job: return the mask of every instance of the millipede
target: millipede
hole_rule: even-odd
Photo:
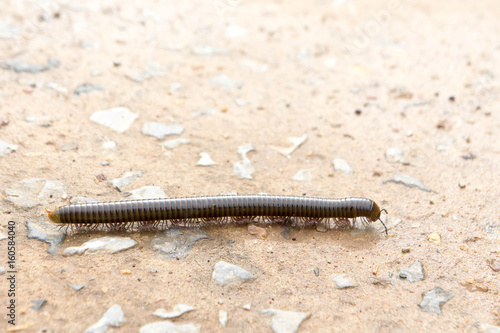
[[[47,210],[49,219],[58,226],[78,232],[85,231],[112,231],[119,230],[146,231],[164,229],[175,226],[183,226],[190,227],[247,223],[279,223],[299,227],[314,227],[322,223],[329,229],[338,229],[353,228],[357,220],[367,225],[378,220],[382,223],[387,235],[387,228],[380,217],[382,212],[388,213],[370,199],[353,197],[340,199],[333,199],[310,197],[271,195],[228,195],[224,196],[204,196],[196,197],[147,199],[89,203],[67,205],[53,210]]]

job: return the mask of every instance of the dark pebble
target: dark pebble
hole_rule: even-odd
[[[476,156],[470,152],[464,155],[462,155],[462,158],[465,160],[472,160],[476,158]]]
[[[74,92],[74,96],[78,96],[81,94],[87,94],[93,91],[103,91],[104,89],[103,87],[97,84],[86,83],[82,83],[84,84],[81,84],[76,88]]]
[[[38,300],[31,300],[32,306],[30,308],[34,309],[36,311],[40,311],[42,308],[47,302],[45,299],[42,299]]]

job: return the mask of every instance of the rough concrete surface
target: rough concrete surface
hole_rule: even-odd
[[[16,327],[8,324],[8,239],[0,240],[0,264],[7,272],[0,277],[0,331],[16,329],[23,332],[82,332],[98,322],[113,304],[121,306],[125,320],[112,332],[137,332],[142,327],[158,320],[152,312],[184,303],[197,309],[174,320],[174,325],[188,325],[203,332],[272,332],[271,318],[259,311],[270,309],[311,314],[298,328],[298,332],[425,332],[476,331],[488,325],[500,326],[500,274],[491,263],[500,260],[500,38],[500,5],[497,0],[429,1],[378,0],[258,1],[241,0],[185,1],[5,1],[0,12],[0,138],[6,148],[0,156],[1,208],[0,234],[9,235],[8,221],[16,222]],[[126,192],[153,185],[161,187],[169,198],[224,193],[302,195],[333,198],[368,197],[387,210],[389,218],[402,221],[385,233],[376,228],[343,230],[283,229],[279,224],[267,228],[267,239],[248,234],[246,225],[205,227],[208,238],[195,243],[186,258],[166,258],[156,254],[151,241],[162,232],[129,233],[125,231],[68,234],[56,255],[47,253],[48,243],[27,237],[26,221],[48,221],[46,211],[68,203],[75,196],[105,201],[126,199]],[[98,237],[131,237],[139,245],[119,253],[64,257],[61,252]],[[53,194],[30,188],[25,206],[7,201],[9,190],[28,178],[62,182],[62,190]],[[213,267],[220,260],[243,268],[256,276],[252,282],[219,286],[212,281]],[[455,297],[440,305],[441,315],[421,310],[422,294],[438,287]],[[183,131],[160,140],[140,132],[145,122],[182,125]],[[124,108],[135,116],[105,125],[90,120],[94,112]],[[426,278],[413,284],[391,274],[421,261]],[[249,144],[255,148],[244,157],[252,179],[235,176],[232,165],[242,160],[237,147]],[[120,192],[107,182],[137,170],[143,174]],[[387,181],[400,173],[419,180],[430,192]],[[337,290],[330,277],[346,273],[359,286]],[[333,159],[345,160],[353,173],[334,169]],[[207,153],[216,164],[197,167],[201,152]],[[166,150],[164,141],[184,138],[183,144]],[[394,147],[404,159],[386,158],[386,151]],[[39,312],[30,307],[32,300],[47,300]],[[294,149],[290,139],[306,135],[306,140]],[[228,312],[226,328],[219,323],[219,311]],[[308,170],[306,179],[290,179],[301,170]],[[85,286],[77,292],[67,284]]]

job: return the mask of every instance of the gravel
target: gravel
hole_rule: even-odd
[[[213,161],[209,154],[205,152],[202,152],[198,155],[200,155],[200,158],[198,162],[197,163],[198,166],[211,166],[216,164],[217,163]]]
[[[122,192],[124,189],[126,187],[133,183],[137,179],[142,177],[142,171],[130,171],[132,172],[127,172],[120,178],[116,178],[112,180],[108,181],[108,183],[114,187],[119,191]]]
[[[423,265],[419,260],[416,260],[413,264],[406,268],[400,269],[397,274],[397,275],[400,279],[404,279],[410,282],[416,282],[424,280],[424,276]]]
[[[96,238],[92,239],[77,247],[69,247],[64,250],[63,256],[71,256],[76,254],[80,255],[85,254],[104,253],[108,254],[112,254],[129,249],[137,245],[137,242],[129,237],[104,237],[100,238]]]
[[[219,261],[214,267],[212,278],[217,285],[227,285],[233,283],[241,283],[253,281],[256,278],[251,273],[240,267],[223,261]]]
[[[0,63],[0,67],[3,69],[15,71],[17,73],[22,73],[22,72],[34,74],[58,67],[60,66],[60,61],[55,58],[49,58],[47,64],[41,65],[43,64],[38,64],[25,62],[17,59],[10,59],[3,61],[5,62]]]
[[[176,138],[178,139],[174,139],[166,141],[161,145],[166,149],[174,149],[178,147],[183,144],[188,144],[191,142],[187,139],[181,138]]]
[[[303,169],[301,170],[300,170],[290,178],[292,180],[305,183],[312,184],[313,176],[313,170],[311,169]]]
[[[161,187],[157,186],[145,186],[138,189],[125,192],[126,197],[127,195],[127,200],[153,199],[162,198],[168,198],[164,191]]]
[[[17,145],[8,143],[4,141],[0,141],[0,156],[4,156],[12,153],[16,151],[18,147]]]
[[[166,258],[185,258],[198,240],[204,239],[208,239],[208,237],[204,230],[199,228],[184,228],[180,229],[175,227],[164,231],[164,236],[158,236],[154,237],[151,243],[153,249],[158,251],[158,254]]]
[[[435,288],[429,291],[422,293],[423,298],[419,306],[423,311],[427,312],[431,312],[439,314],[442,314],[441,308],[447,301],[451,300],[454,296],[451,292],[446,291],[439,287],[435,287]]]
[[[394,176],[391,179],[384,181],[384,183],[393,182],[393,183],[402,184],[410,188],[414,188],[415,187],[427,192],[434,192],[434,191],[424,185],[419,179],[403,174],[398,174]]]
[[[292,144],[290,146],[286,147],[275,146],[271,145],[270,148],[278,152],[283,155],[288,157],[306,141],[308,137],[305,133],[303,136],[299,137],[290,137],[286,140]]]
[[[228,76],[224,74],[222,74],[212,78],[211,81],[212,85],[221,89],[226,90],[230,90],[241,89],[243,85],[241,81],[233,79]]]
[[[344,272],[343,274],[337,275],[332,276],[331,281],[335,282],[334,283],[334,287],[337,289],[342,289],[356,287],[359,285],[346,274]]]
[[[82,83],[84,84],[80,84],[75,90],[73,94],[73,95],[77,97],[81,94],[86,94],[90,93],[94,91],[104,91],[104,88],[101,86],[97,84],[89,83]]]
[[[233,164],[233,174],[237,176],[240,179],[253,179],[252,175],[256,171],[252,164],[250,160],[248,159],[247,154],[248,153],[255,150],[251,144],[247,144],[238,147],[237,152],[241,159],[241,161],[238,161]]]
[[[342,171],[344,174],[348,175],[353,173],[353,169],[351,168],[346,160],[339,158],[334,158],[332,161],[333,166],[334,164],[334,169],[337,171]]]
[[[53,255],[57,254],[58,251],[65,237],[65,233],[61,231],[58,227],[48,222],[44,221],[27,221],[28,237],[30,239],[37,239],[43,242],[49,243],[50,246],[47,252]]]
[[[37,300],[32,300],[30,301],[32,305],[31,304],[30,308],[36,311],[40,311],[47,303],[47,300],[43,299],[39,299]]]
[[[175,135],[180,135],[184,131],[184,127],[178,124],[174,124],[168,125],[163,123],[157,122],[145,122],[142,127],[142,132],[144,135],[153,136],[159,140],[163,140],[166,136]]]
[[[220,323],[222,327],[226,327],[228,320],[228,313],[226,311],[220,310],[219,313],[218,317],[219,319],[219,323]]]
[[[138,117],[136,113],[131,112],[128,108],[122,107],[118,107],[111,109],[107,110],[103,110],[95,112],[91,115],[90,120],[98,124],[109,128],[119,133],[123,133],[129,129]]]
[[[195,310],[195,308],[188,305],[183,304],[179,304],[174,306],[173,311],[169,312],[166,310],[162,308],[156,310],[153,314],[154,315],[159,317],[163,319],[168,319],[180,317],[182,314]]]
[[[304,320],[310,317],[311,313],[297,312],[286,311],[271,309],[265,309],[260,311],[260,313],[272,316],[272,328],[273,332],[278,333],[292,333],[297,332],[299,327]]]
[[[400,163],[404,165],[408,165],[409,164],[405,159],[403,150],[399,148],[394,147],[392,148],[388,148],[385,153],[385,156],[387,160],[391,163],[399,162]]]
[[[116,305],[111,306],[97,323],[91,326],[85,330],[85,333],[103,333],[107,332],[109,327],[118,327],[125,323],[126,321],[124,313],[120,305],[114,304]]]

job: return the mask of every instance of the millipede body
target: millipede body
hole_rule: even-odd
[[[229,195],[227,196],[207,196],[164,199],[149,199],[91,203],[78,204],[63,206],[53,211],[47,210],[49,218],[53,223],[78,231],[85,230],[117,230],[126,229],[153,230],[177,225],[186,226],[196,226],[220,224],[241,223],[259,221],[265,223],[286,223],[300,227],[315,226],[323,221],[328,228],[346,228],[354,225],[356,219],[360,219],[364,224],[379,220],[382,211],[374,201],[364,198],[355,198],[333,199],[292,196],[258,195]]]

